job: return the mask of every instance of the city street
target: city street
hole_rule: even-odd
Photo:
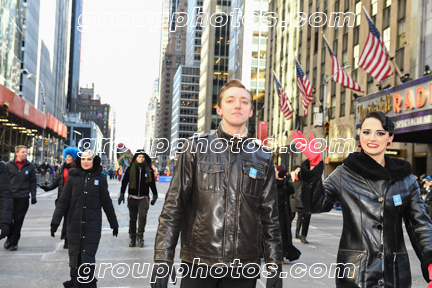
[[[58,190],[48,192],[38,189],[38,203],[30,207],[26,217],[18,250],[13,252],[0,248],[0,282],[2,287],[62,287],[62,282],[69,280],[69,271],[67,250],[63,250],[63,240],[60,240],[60,231],[57,232],[55,238],[50,237],[50,223],[54,208],[54,201]],[[150,207],[145,235],[145,248],[128,248],[128,210],[125,204],[118,205],[117,200],[120,189],[120,182],[111,180],[109,186],[120,226],[118,238],[113,237],[107,221],[104,215],[102,237],[96,258],[98,266],[96,273],[102,275],[99,271],[100,263],[111,263],[113,267],[117,264],[116,269],[106,268],[104,277],[98,276],[98,287],[149,287],[149,277],[141,279],[135,279],[137,269],[132,269],[134,263],[140,264],[140,271],[144,263],[152,264],[154,241],[159,215],[163,205],[163,200],[169,184],[156,184],[160,195],[155,206]],[[294,239],[294,244],[302,253],[299,260],[283,265],[284,271],[288,272],[288,278],[284,280],[284,287],[296,288],[301,287],[334,287],[334,278],[329,277],[329,271],[322,273],[323,277],[314,279],[308,275],[294,279],[294,269],[290,272],[291,267],[303,267],[295,264],[303,263],[309,268],[315,263],[322,263],[329,267],[335,261],[342,224],[341,211],[333,211],[329,213],[318,215],[312,215],[311,224],[308,237],[310,244],[302,244],[298,239]],[[427,287],[421,274],[419,262],[410,244],[407,235],[405,239],[410,256],[414,288]],[[128,264],[135,276],[121,271],[128,266],[119,263]],[[260,279],[256,287],[265,287],[265,281]],[[179,248],[176,252],[176,262],[180,262],[179,257]],[[0,244],[2,248],[5,240],[0,240]],[[178,282],[177,285],[169,287],[180,287]]]

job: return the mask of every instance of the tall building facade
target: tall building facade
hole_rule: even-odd
[[[187,31],[186,42],[186,54],[185,65],[190,66],[194,66],[199,67],[201,58],[201,43],[202,31],[203,29],[201,24],[203,20],[197,15],[202,11],[203,7],[203,0],[188,0],[188,14],[191,19],[188,19]]]
[[[159,95],[160,103],[160,107],[158,129],[158,133],[157,138],[165,139],[162,142],[164,145],[161,151],[167,150],[167,151],[163,153],[158,161],[160,166],[166,166],[169,161],[169,151],[166,148],[170,142],[171,134],[171,124],[173,89],[173,78],[179,66],[184,64],[185,59],[186,37],[187,24],[185,27],[176,27],[173,31],[169,31],[169,38],[162,64]],[[176,11],[181,12],[187,12],[187,0],[180,0],[176,7]]]
[[[181,139],[183,140],[194,135],[197,131],[198,113],[199,83],[199,67],[189,66],[180,66],[177,71],[174,77],[173,94],[173,105],[171,131],[171,139],[172,143],[176,143]],[[175,152],[172,148],[173,153],[170,156],[175,159]]]
[[[292,143],[291,132],[298,127],[306,134],[310,132],[321,138],[323,134],[323,128],[317,124],[316,113],[323,112],[324,92],[324,76],[330,77],[332,73],[332,60],[326,47],[322,34],[326,36],[331,47],[342,66],[350,65],[345,71],[364,89],[364,94],[358,93],[350,89],[345,89],[338,83],[330,81],[327,87],[327,120],[330,124],[329,139],[340,138],[355,138],[357,133],[355,128],[356,102],[353,93],[363,96],[375,94],[383,87],[388,85],[392,87],[401,84],[400,76],[405,73],[415,74],[420,65],[424,66],[425,62],[419,63],[413,50],[419,42],[406,41],[413,31],[427,31],[426,21],[412,22],[421,9],[412,9],[412,2],[404,0],[389,0],[383,1],[373,0],[363,3],[381,35],[391,58],[394,74],[383,81],[381,85],[357,65],[367,39],[369,27],[360,1],[338,0],[317,1],[313,0],[297,0],[295,1],[271,1],[269,10],[278,14],[279,20],[287,19],[293,21],[292,15],[301,11],[309,16],[316,12],[321,12],[328,16],[324,25],[324,20],[314,27],[306,22],[296,27],[279,22],[269,29],[267,71],[274,70],[293,106],[293,120],[286,121],[278,106],[278,98],[271,73],[267,73],[266,80],[264,119],[269,122],[269,137],[273,136],[278,142],[278,149],[274,155],[276,163],[287,165],[299,164],[305,157],[297,153],[291,159],[282,147],[287,147]],[[314,89],[313,100],[308,109],[308,116],[304,115],[299,92],[297,88],[294,55],[297,57]],[[395,142],[388,149],[404,149],[408,151],[405,158],[413,164],[415,154],[426,152],[426,146]],[[346,149],[344,153],[328,153],[326,175],[335,169],[347,157],[350,150]],[[416,39],[422,39],[419,33]],[[347,13],[345,17],[340,12]],[[427,19],[427,14],[421,19]]]
[[[263,120],[263,114],[262,109],[264,106],[265,94],[267,49],[268,31],[268,26],[263,24],[259,15],[264,15],[268,12],[269,6],[269,1],[263,0],[246,1],[242,0],[232,0],[232,7],[233,11],[239,11],[235,14],[233,23],[240,23],[237,25],[231,25],[229,51],[229,61],[228,80],[239,79],[251,92],[253,96],[254,106],[254,114],[249,120],[248,127],[250,133],[256,132],[257,122]],[[249,17],[244,15],[254,15],[257,17]],[[247,25],[239,25],[244,22]]]
[[[93,121],[98,126],[102,133],[103,137],[107,139],[110,138],[110,118],[109,120],[110,112],[110,104],[101,104],[101,99],[99,95],[95,95],[94,91],[94,83],[91,88],[80,88],[80,92],[77,106],[78,110],[81,114],[81,118],[85,121]]]
[[[200,86],[198,114],[198,133],[207,133],[216,130],[221,119],[216,112],[218,94],[220,90],[227,81],[228,77],[229,46],[230,34],[230,25],[231,1],[210,0],[203,3],[202,15],[208,15],[208,24],[203,27],[201,42]],[[222,20],[218,23],[212,23],[211,20],[217,18]],[[216,14],[219,17],[209,17]]]
[[[22,77],[21,90],[20,88],[22,98],[42,111],[44,101],[46,104],[45,112],[49,113],[58,119],[63,119],[66,111],[70,54],[72,6],[72,0],[57,1],[54,5],[46,1],[27,1],[25,5],[25,36],[23,40],[23,63],[21,68],[35,75],[39,79]],[[41,96],[41,90],[44,90],[44,97]],[[40,82],[42,82],[42,88]]]
[[[159,67],[159,79],[163,78],[162,77],[162,66],[165,53],[169,38],[169,25],[163,25],[161,28],[160,51],[161,50],[160,54]],[[163,0],[162,5],[162,12],[164,16],[163,23],[168,23],[169,21],[170,1],[171,0]],[[160,89],[161,91],[161,87],[159,86],[159,91]],[[159,85],[160,85],[161,84],[159,81]]]
[[[69,51],[70,1],[62,1],[52,5],[43,1],[19,1],[1,1],[0,6],[1,35],[0,50],[0,102],[1,110],[0,140],[1,154],[6,162],[14,157],[14,147],[22,143],[28,147],[28,160],[36,162],[47,161],[52,164],[61,154],[63,147],[63,139],[67,137],[67,127],[62,123],[65,110]],[[34,74],[22,75],[27,72]],[[41,92],[45,92],[42,97]]]
[[[79,90],[80,61],[81,59],[81,32],[77,29],[79,16],[82,14],[83,8],[83,0],[72,0],[72,24],[70,28],[71,30],[70,52],[69,63],[68,88],[67,91],[67,111],[77,112],[77,106]]]
[[[18,94],[20,90],[20,71],[22,64],[22,60],[23,56],[21,50],[21,44],[24,38],[23,33],[25,26],[23,23],[25,18],[26,3],[22,1],[14,1],[6,5],[0,2],[0,20],[2,24],[1,30],[8,33],[2,34],[2,41],[0,47],[1,56],[0,59],[0,84],[15,93]]]
[[[148,155],[150,154],[151,148],[151,144],[156,135],[157,121],[157,117],[156,117],[158,105],[159,91],[159,80],[158,78],[153,81],[153,90],[152,95],[149,102],[146,114],[145,130],[144,139],[146,139],[144,145],[144,149]]]

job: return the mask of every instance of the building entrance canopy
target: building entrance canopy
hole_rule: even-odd
[[[36,108],[14,93],[4,86],[0,84],[0,105],[4,105],[6,102],[9,107],[9,113],[13,114],[20,119],[23,120],[21,126],[30,129],[30,128],[49,129],[56,133],[59,138],[67,138],[67,128],[64,124],[49,113],[45,114]],[[10,123],[6,126],[10,126],[14,123]]]
[[[46,114],[40,111],[4,86],[0,84],[0,105],[4,108],[0,120],[0,154],[6,162],[14,158],[14,148],[18,145],[23,145],[28,146],[29,160],[41,163],[45,161],[53,163],[58,159],[62,152],[62,140],[67,137],[67,127],[61,122],[50,114]]]
[[[394,133],[395,135],[394,142],[421,143],[432,143],[432,75],[429,75],[376,93],[356,99],[356,128],[357,132],[356,139],[359,140],[360,124],[368,112],[375,111],[381,111],[393,120],[395,127]]]

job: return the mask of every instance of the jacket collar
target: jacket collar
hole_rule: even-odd
[[[247,138],[248,132],[247,127],[245,127],[245,130],[243,134],[240,138],[235,137],[227,132],[223,129],[222,120],[219,125],[218,129],[216,133],[216,137],[219,138],[223,138],[227,140],[229,146],[232,142],[236,143],[241,139],[242,139],[242,143],[244,143],[248,137]],[[223,141],[221,142],[225,143],[227,142]],[[231,140],[232,138],[233,140],[233,141]]]
[[[371,180],[388,180],[395,181],[400,180],[412,174],[413,172],[410,163],[406,161],[385,156],[385,167],[383,167],[379,164],[373,159],[369,156],[363,152],[353,152],[343,161],[343,165],[364,177]]]
[[[101,165],[100,164],[101,160],[99,156],[95,156],[94,160],[93,161],[93,165],[92,169],[88,170],[84,170],[81,166],[81,158],[78,156],[75,162],[76,162],[76,168],[74,168],[69,171],[69,175],[74,176],[80,175],[89,174],[90,177],[97,176],[101,174],[103,169]]]

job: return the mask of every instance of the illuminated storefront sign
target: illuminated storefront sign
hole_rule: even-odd
[[[405,83],[389,89],[357,99],[356,108],[356,128],[359,129],[359,125],[367,113],[374,111],[382,111],[386,116],[391,117],[395,125],[394,134],[403,133],[423,130],[432,129],[432,75]]]

